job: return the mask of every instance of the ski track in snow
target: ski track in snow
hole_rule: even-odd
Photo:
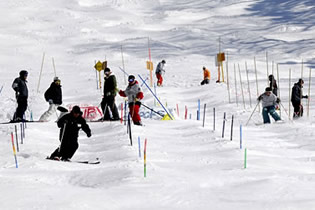
[[[303,101],[305,112],[302,119],[291,122],[284,110],[289,111],[289,89],[302,75],[305,81],[303,94],[308,94],[308,82],[309,68],[314,67],[314,9],[312,0],[273,1],[269,0],[257,1],[219,0],[181,1],[113,0],[103,1],[99,0],[43,1],[36,0],[0,2],[0,12],[5,17],[0,20],[1,32],[0,89],[2,85],[0,122],[6,122],[11,118],[16,106],[11,83],[21,69],[28,69],[29,109],[26,113],[27,117],[32,113],[35,120],[48,108],[43,95],[54,76],[52,57],[55,61],[57,74],[62,82],[64,105],[79,104],[99,105],[102,91],[96,89],[94,61],[106,59],[117,78],[119,89],[125,89],[123,74],[119,69],[122,65],[121,45],[123,49],[125,69],[127,73],[149,77],[144,63],[148,58],[148,37],[150,37],[151,52],[154,66],[162,59],[166,59],[166,70],[163,87],[155,88],[159,99],[174,115],[175,121],[163,121],[143,118],[144,127],[132,126],[133,146],[130,145],[125,126],[117,122],[89,123],[93,136],[86,139],[85,132],[80,132],[79,147],[72,161],[100,159],[101,163],[97,165],[51,161],[45,159],[59,144],[58,138],[59,130],[56,125],[54,115],[49,123],[27,123],[26,136],[17,153],[19,168],[15,168],[10,133],[14,131],[14,124],[0,125],[0,209],[7,209],[300,209],[314,209],[315,168],[314,118],[315,105],[312,100],[314,86],[313,75],[311,86],[310,117],[306,113],[307,101]],[[269,58],[268,72],[276,75],[278,62],[280,80],[276,76],[281,92],[281,116],[286,123],[254,126],[262,121],[261,113],[257,109],[247,127],[245,125],[257,102],[254,55],[257,63],[259,94],[266,86],[266,50]],[[218,37],[222,40],[221,47],[228,55],[229,84],[231,89],[229,102],[226,83],[216,83],[217,71],[214,62],[214,57],[218,51]],[[145,97],[143,103],[157,110],[164,110],[155,101],[146,87],[142,86]],[[199,86],[202,77],[202,66],[207,66],[211,72],[211,83],[206,86]],[[143,178],[143,146],[147,138],[147,177]],[[37,89],[43,52],[45,52],[45,60],[38,94]],[[201,99],[201,121],[196,121],[197,99]],[[243,149],[240,149],[239,125],[243,125]],[[244,108],[238,66],[240,64],[245,106]],[[247,148],[248,158],[247,169],[244,169],[244,148]],[[248,91],[245,67],[245,61],[248,68],[250,87]],[[222,139],[223,113],[226,113],[225,133]],[[233,141],[230,140],[232,114],[234,118]],[[213,132],[213,107],[216,111],[216,124]],[[205,128],[202,121],[204,104],[206,104]],[[138,151],[138,136],[141,141],[141,158]],[[123,99],[117,95],[116,104],[124,103]],[[188,109],[188,120],[184,119],[185,105]],[[290,85],[288,71],[291,67],[292,77]],[[305,63],[301,76],[301,60]],[[142,112],[149,112],[141,107]]]

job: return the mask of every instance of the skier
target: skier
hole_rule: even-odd
[[[292,88],[291,101],[294,108],[294,112],[293,117],[296,118],[303,116],[303,107],[301,103],[301,99],[304,98],[308,99],[307,98],[309,97],[307,95],[303,96],[302,90],[304,82],[303,79],[299,79],[297,83],[296,82]]]
[[[15,113],[12,121],[10,122],[16,122],[27,121],[24,119],[24,115],[27,108],[28,104],[27,105],[28,95],[27,80],[28,72],[25,70],[21,70],[19,73],[19,77],[14,80],[12,86],[12,87],[15,91],[16,101],[17,99],[18,106]]]
[[[117,88],[117,84],[115,75],[112,75],[112,73],[110,69],[109,68],[105,68],[104,73],[105,74],[104,81],[104,92],[103,98],[101,103],[101,107],[104,115],[103,120],[113,120],[115,121],[120,119],[119,116],[119,115],[115,102],[116,92]],[[112,119],[110,116],[109,110],[110,108],[112,115]]]
[[[139,111],[141,104],[140,100],[143,98],[143,93],[138,83],[135,79],[135,76],[131,75],[128,77],[128,81],[129,83],[126,89],[127,90],[122,91],[122,90],[119,91],[119,95],[123,97],[128,97],[129,112],[132,118],[134,124],[137,125],[142,126],[141,117],[140,119]]]
[[[79,147],[78,140],[79,131],[82,127],[82,129],[87,135],[87,137],[91,137],[91,131],[88,125],[85,120],[82,116],[82,113],[79,106],[74,106],[71,111],[70,113],[66,114],[58,120],[57,124],[60,129],[59,140],[60,138],[61,144],[50,156],[49,159],[68,161],[70,161],[70,160],[78,148]]]
[[[48,110],[44,113],[42,115],[39,120],[39,121],[44,122],[48,121],[50,115],[57,111],[56,110],[57,107],[62,104],[62,92],[60,82],[61,82],[59,78],[58,77],[54,77],[54,79],[50,86],[46,91],[44,95],[45,99],[49,104],[49,106]]]
[[[156,68],[156,76],[158,81],[157,82],[157,86],[162,86],[163,81],[163,77],[162,76],[165,72],[164,65],[165,67],[166,62],[165,60],[161,60],[163,61],[159,62]]]
[[[280,103],[280,99],[275,95],[272,93],[272,89],[269,87],[268,86],[265,90],[265,92],[259,96],[257,100],[260,101],[262,101],[262,105],[263,109],[262,111],[263,119],[264,123],[270,123],[270,119],[269,114],[273,117],[275,121],[277,121],[281,120],[280,116],[277,113],[275,109],[278,103]]]
[[[273,94],[277,96],[278,94],[278,90],[277,83],[273,75],[272,74],[268,76],[269,80],[269,86],[272,90]]]
[[[209,84],[210,80],[210,72],[204,65],[203,69],[204,79],[201,83],[201,85],[208,84]]]

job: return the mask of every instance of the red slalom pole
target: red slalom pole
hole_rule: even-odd
[[[177,109],[177,114],[179,118],[179,107],[177,103],[176,105]]]
[[[14,139],[13,132],[11,132],[11,137],[13,150],[14,158],[15,158],[16,168],[18,168],[17,157],[16,156],[16,152],[14,144]]]
[[[185,120],[187,120],[187,116],[188,110],[187,106],[185,106]]]

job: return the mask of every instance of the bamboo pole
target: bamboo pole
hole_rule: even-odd
[[[229,78],[228,67],[228,51],[226,54],[226,66],[227,80],[227,85],[228,95],[229,103],[231,103],[230,90]]]
[[[249,77],[247,65],[247,62],[245,62],[245,67],[247,78],[248,90],[249,94],[250,108],[252,108],[251,93],[250,88]]]
[[[237,106],[238,106],[238,98],[237,85],[236,71],[235,62],[234,64],[234,72],[235,86],[236,102]]]
[[[309,80],[308,95],[308,100],[307,104],[308,102],[307,107],[307,117],[309,117],[309,113],[310,103],[310,95],[311,81],[311,67],[309,70]]]
[[[54,58],[53,56],[52,59],[52,63],[54,71],[55,78],[57,76],[56,71],[55,63]]]
[[[243,89],[242,80],[240,68],[240,65],[238,64],[239,75],[241,88],[242,96],[243,101],[244,109],[246,109],[245,104],[244,92]]]
[[[269,86],[269,74],[268,61],[268,53],[266,50],[266,66],[267,80],[267,86]]]
[[[289,70],[289,101],[288,99],[289,103],[288,106],[289,104],[289,117],[288,115],[290,121],[291,118],[290,115],[291,117],[291,104],[290,103],[291,99],[290,101],[291,95],[291,67]]]
[[[123,69],[125,72],[125,65],[123,53],[123,47],[121,44],[121,49],[122,63]],[[126,81],[126,76],[124,73],[124,84],[126,85],[127,84]]]
[[[256,79],[256,83],[257,97],[259,97],[259,92],[258,83],[257,70],[256,59],[254,55],[254,63],[255,73]],[[260,113],[260,107],[259,105],[258,110]]]
[[[45,56],[45,52],[43,52],[43,55],[42,60],[40,73],[39,78],[37,89],[37,93],[39,93],[40,82],[43,68]]]
[[[280,96],[280,84],[279,69],[279,65],[277,62],[277,74],[278,88],[278,98],[282,98]],[[282,112],[281,111],[281,107],[279,111],[280,111],[280,117],[281,119]]]

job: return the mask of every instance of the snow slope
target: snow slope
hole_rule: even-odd
[[[101,91],[96,89],[94,62],[106,58],[118,81],[119,89],[125,89],[124,75],[119,69],[122,65],[121,48],[123,52],[125,69],[129,74],[149,76],[144,64],[148,57],[148,36],[150,40],[152,59],[155,65],[163,58],[167,62],[164,86],[156,89],[159,98],[175,116],[175,121],[162,121],[143,117],[144,127],[132,126],[133,146],[130,145],[125,126],[117,122],[89,123],[92,130],[92,137],[88,139],[82,131],[79,138],[80,146],[72,160],[101,160],[101,164],[95,165],[49,161],[44,159],[58,146],[59,131],[53,119],[47,123],[33,123],[27,124],[24,142],[20,144],[17,156],[19,168],[15,168],[10,134],[15,129],[13,124],[0,125],[0,209],[7,209],[313,209],[315,194],[314,118],[315,105],[313,101],[314,79],[308,80],[309,70],[314,64],[314,6],[311,0],[272,1],[268,0],[255,1],[221,0],[208,1],[140,0],[70,0],[66,1],[12,0],[0,2],[1,20],[0,47],[0,85],[3,89],[0,95],[0,122],[8,121],[14,113],[16,104],[11,84],[22,68],[29,71],[28,85],[30,94],[28,116],[31,112],[36,120],[48,108],[43,96],[54,76],[52,58],[54,58],[57,74],[61,79],[65,105],[76,104],[91,104],[97,106],[101,100]],[[262,121],[260,112],[255,112],[249,124],[245,125],[255,106],[257,97],[254,56],[258,73],[258,92],[262,93],[266,85],[267,71],[276,75],[278,64],[282,106],[280,115],[286,123],[255,126]],[[303,101],[306,116],[291,123],[285,111],[293,113],[289,103],[289,89],[301,76],[305,79],[304,93],[308,94],[310,83],[310,110],[307,118],[307,101]],[[228,71],[231,90],[229,100],[226,83],[215,83],[217,76],[214,58],[219,49],[219,37],[221,37],[221,50],[228,54]],[[145,96],[142,103],[161,111],[161,106],[155,105],[154,99],[146,87],[142,86]],[[202,77],[202,66],[207,66],[211,71],[211,83],[206,86],[199,86]],[[202,120],[195,120],[199,98],[201,102],[201,112],[206,103],[206,118],[204,128]],[[143,176],[143,146],[147,138],[147,177]],[[232,114],[234,118],[233,141],[229,140]],[[223,113],[227,116],[224,138],[222,138]],[[39,77],[43,53],[45,54],[42,76],[39,84]],[[244,170],[244,151],[246,147],[248,157],[247,168]],[[242,149],[240,149],[240,125],[242,125]],[[248,90],[245,61],[247,66],[250,88]],[[213,107],[216,111],[215,131],[213,121]],[[184,119],[185,105],[188,109],[188,120]],[[138,137],[141,144],[141,158],[138,151]],[[117,105],[125,101],[117,96]],[[148,115],[149,111],[142,107],[140,111]],[[293,71],[289,84],[289,69]],[[243,101],[240,78],[242,82],[244,97]],[[268,69],[266,65],[266,51],[268,55]],[[176,110],[178,104],[179,117]]]

